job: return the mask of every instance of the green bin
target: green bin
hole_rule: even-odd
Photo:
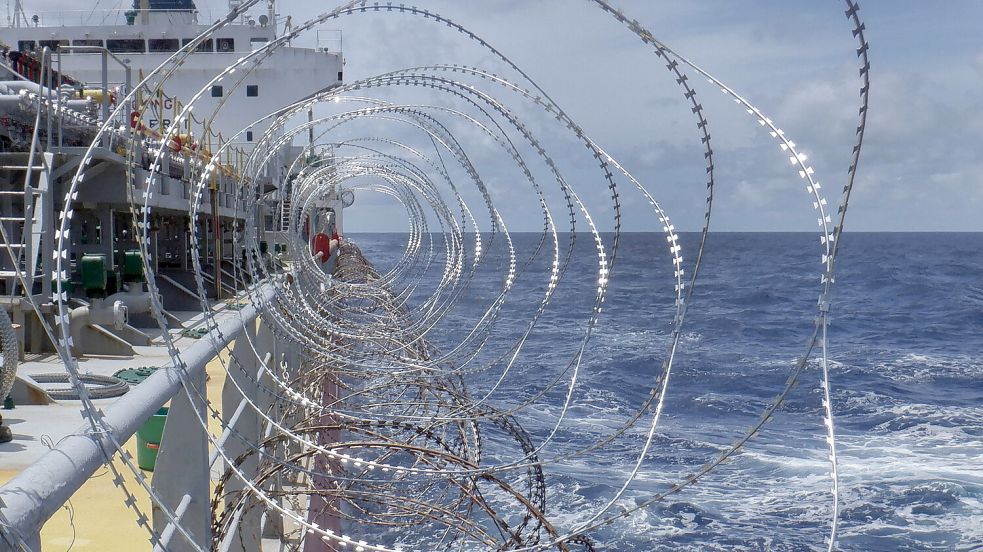
[[[89,296],[106,293],[108,283],[107,276],[106,256],[102,254],[85,254],[82,258],[80,265],[81,278],[84,289]]]
[[[142,257],[139,250],[129,250],[124,252],[122,263],[123,281],[127,282],[139,282],[144,280]]]
[[[162,407],[141,426],[137,433],[137,445],[138,449],[137,454],[138,466],[144,470],[153,471],[154,469],[163,432],[168,411],[168,407]]]

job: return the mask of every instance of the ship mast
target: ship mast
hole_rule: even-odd
[[[22,18],[25,28],[30,26],[22,5],[21,0],[14,0],[14,10],[12,24],[13,28],[19,28],[21,27],[20,23]]]

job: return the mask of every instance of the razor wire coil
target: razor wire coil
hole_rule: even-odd
[[[254,507],[281,516],[296,526],[288,541],[299,551],[307,538],[358,551],[416,549],[595,550],[591,532],[687,489],[736,454],[775,415],[819,348],[821,401],[833,483],[829,550],[836,544],[839,496],[826,334],[836,254],[863,141],[869,89],[867,47],[856,3],[845,0],[862,64],[860,121],[836,220],[806,155],[761,109],[604,0],[591,2],[654,50],[695,120],[705,171],[704,213],[697,250],[684,261],[679,234],[656,195],[604,149],[520,68],[492,44],[460,24],[430,10],[388,2],[352,1],[312,18],[230,64],[191,97],[168,128],[153,138],[130,130],[128,119],[149,109],[138,97],[163,97],[167,82],[197,47],[258,2],[248,0],[143,78],[95,134],[67,191],[56,235],[55,321],[45,329],[55,342],[93,432],[106,433],[114,449],[105,451],[114,479],[153,543],[161,540],[122,474],[128,472],[186,542],[196,542],[108,429],[73,355],[66,290],[73,209],[98,144],[124,148],[132,232],[138,237],[155,321],[215,456],[225,467],[213,495],[212,549],[219,549],[235,532],[238,518]],[[715,161],[707,115],[689,71],[718,88],[770,135],[804,185],[819,219],[822,271],[814,330],[780,391],[749,429],[689,474],[631,506],[620,504],[656,443],[688,307],[694,302],[714,205]],[[188,154],[190,259],[206,328],[219,328],[208,298],[202,225],[215,181],[231,181],[235,242],[243,255],[231,265],[233,286],[255,305],[276,341],[295,347],[299,364],[292,368],[266,358],[256,337],[248,334],[218,362],[267,433],[258,443],[245,437],[189,377],[157,292],[149,235],[157,213],[152,206],[169,141],[187,127],[209,137],[227,102],[223,97],[210,112],[194,111],[212,85],[237,89],[279,50],[323,22],[368,13],[421,18],[451,29],[507,67],[507,76],[467,64],[420,65],[333,86],[260,116],[207,156]],[[669,266],[668,336],[649,393],[605,435],[570,445],[565,435],[584,385],[587,353],[617,274],[625,201],[629,197],[646,203],[651,224],[665,239],[659,260]],[[406,241],[402,254],[385,270],[376,268],[353,241],[343,239],[328,274],[311,254],[304,226],[322,202],[346,189],[387,198],[406,211]],[[634,457],[613,492],[577,523],[560,527],[550,520],[547,471],[630,438],[636,438]],[[523,388],[520,359],[571,280],[589,279],[573,346],[556,354],[555,370]],[[507,160],[518,189],[541,217],[542,233],[529,252],[518,247],[497,185],[470,139]],[[271,193],[263,191],[261,173],[280,160],[294,139],[308,133],[313,139],[283,172],[293,178]],[[263,213],[275,213],[277,229],[288,241],[287,253],[275,259],[262,253],[258,236]],[[221,161],[247,127],[267,128],[235,167]],[[559,151],[564,139],[575,143],[590,164],[589,178],[575,174]],[[558,411],[533,434],[522,425],[550,397]],[[322,516],[379,538],[372,543],[316,524]],[[481,303],[464,328],[447,327],[468,300]],[[590,275],[572,268],[585,239],[592,254]],[[610,204],[594,211],[585,180],[602,190]],[[460,329],[450,346],[436,346],[433,335]],[[519,290],[535,290],[535,301],[515,307]],[[479,293],[488,269],[493,269],[497,285]],[[226,439],[208,435],[208,421],[217,420]],[[263,401],[251,399],[244,385],[255,388]],[[261,281],[272,291],[269,300],[258,291]],[[229,454],[227,438],[245,451]],[[46,101],[38,94],[37,120]],[[262,377],[245,370],[258,364]],[[217,350],[223,336],[212,334]],[[422,90],[432,101],[417,101]]]

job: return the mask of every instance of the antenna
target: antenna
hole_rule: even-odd
[[[14,5],[14,11],[13,22],[15,28],[20,28],[20,22],[22,18],[25,27],[29,27],[30,25],[27,17],[23,9],[23,4],[22,6],[21,0],[15,0]]]

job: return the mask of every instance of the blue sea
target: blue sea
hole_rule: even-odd
[[[983,550],[983,234],[937,233],[847,233],[841,237],[829,334],[831,392],[839,458],[841,508],[838,547],[844,550]],[[819,236],[805,233],[712,233],[687,317],[657,434],[637,476],[610,512],[617,513],[680,481],[740,437],[779,392],[812,333],[822,267]],[[818,364],[812,362],[775,418],[733,458],[684,491],[588,534],[600,550],[825,550],[832,504]],[[603,311],[587,344],[567,414],[540,457],[556,459],[546,465],[549,519],[562,530],[575,527],[612,499],[634,464],[652,419],[650,412],[625,434],[585,455],[565,459],[566,454],[608,437],[631,417],[651,391],[666,355],[674,300],[670,261],[662,234],[622,234]],[[524,405],[515,417],[537,442],[547,436],[558,418],[573,370],[567,367],[581,344],[597,284],[597,256],[590,235],[577,234],[572,259],[555,295],[504,377],[505,363],[496,361],[524,332],[545,292],[552,256],[547,246],[534,256],[541,235],[513,234],[519,274],[478,356],[461,364],[476,371],[465,378],[473,397],[487,397],[499,409]],[[483,243],[487,256],[454,305],[427,337],[437,349],[449,351],[462,341],[501,290],[508,270],[502,235]],[[404,250],[405,235],[364,234],[349,236],[382,272],[393,266]],[[441,238],[436,236],[434,266],[396,281],[395,288],[419,283],[409,303],[418,306],[432,294],[443,267]],[[505,439],[488,431],[484,460],[491,464],[518,456]],[[700,235],[682,234],[684,265],[690,273]]]

